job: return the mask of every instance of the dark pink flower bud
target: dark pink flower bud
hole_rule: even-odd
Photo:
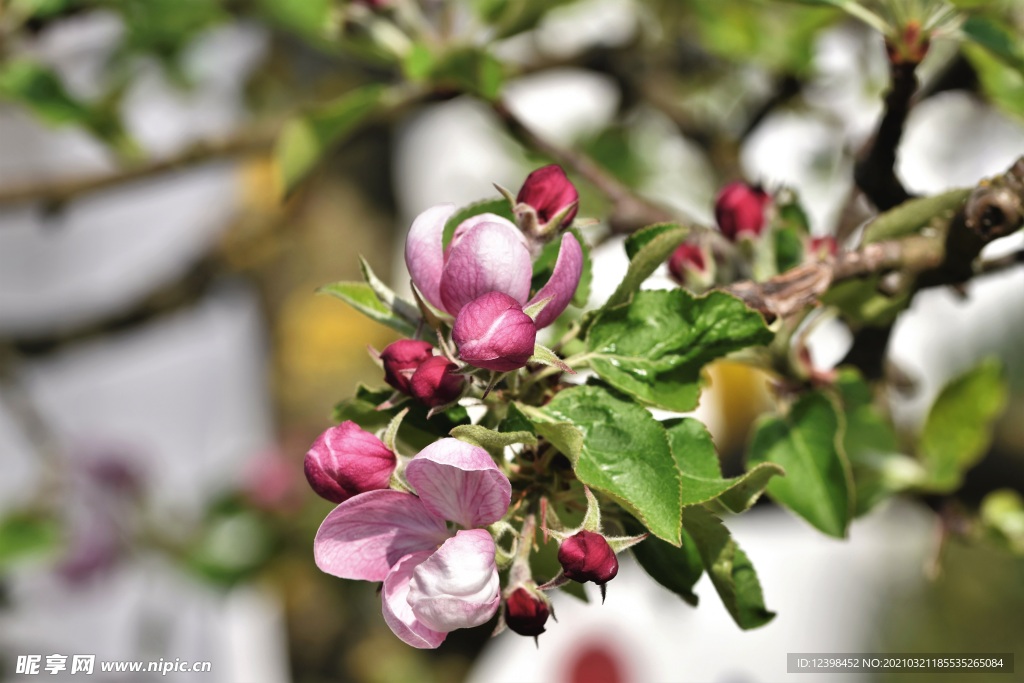
[[[458,397],[462,390],[464,381],[462,376],[454,374],[450,371],[457,369],[456,365],[443,356],[432,356],[422,363],[412,376],[410,384],[412,395],[422,403],[431,408],[441,406],[452,402]]]
[[[391,475],[397,464],[396,456],[376,437],[358,427],[354,422],[347,421],[322,433],[305,457],[304,470],[310,485],[317,494],[331,502],[340,503],[360,493],[388,488]]]
[[[546,601],[526,588],[520,587],[511,593],[507,599],[506,603],[505,622],[512,631],[524,636],[538,636],[546,631],[544,627],[550,613],[550,607]]]
[[[687,271],[695,271],[702,274],[706,272],[708,264],[703,251],[697,244],[685,243],[678,247],[669,260],[669,269],[673,278],[681,284],[685,283]]]
[[[399,340],[387,346],[380,355],[385,371],[385,381],[391,386],[404,394],[411,395],[410,379],[420,364],[432,357],[433,346],[426,341],[404,340]]]
[[[810,255],[811,259],[816,259],[823,260],[829,257],[833,257],[837,254],[838,246],[835,240],[832,236],[825,236],[823,237],[811,239],[809,247]]]
[[[562,541],[558,553],[558,559],[567,578],[580,582],[592,581],[599,585],[605,584],[616,576],[618,569],[618,563],[614,552],[601,534],[583,530]]]
[[[502,292],[490,292],[472,301],[461,309],[454,324],[452,336],[459,349],[460,358],[473,366],[503,372],[514,370],[523,367],[534,352],[536,336],[535,322],[524,312],[520,303]]]
[[[759,187],[753,187],[741,182],[732,182],[722,188],[716,200],[715,209],[716,219],[722,233],[732,241],[738,240],[745,234],[751,237],[759,236],[765,224],[765,211],[772,198]]]
[[[529,205],[536,211],[540,225],[545,225],[560,212],[573,203],[578,202],[579,196],[575,187],[559,165],[549,165],[536,170],[528,175],[517,197],[517,202]],[[570,225],[576,214],[578,208],[574,207],[564,216],[563,225]]]

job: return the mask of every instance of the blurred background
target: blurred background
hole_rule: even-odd
[[[1024,643],[1024,559],[955,540],[940,545],[937,515],[919,500],[891,501],[854,525],[847,541],[829,540],[770,502],[727,524],[758,567],[774,622],[751,633],[736,628],[704,577],[695,610],[624,562],[603,606],[556,595],[557,623],[535,644],[508,631],[491,641],[487,629],[455,631],[436,652],[403,645],[384,624],[374,585],[327,577],[313,563],[312,538],[331,505],[311,493],[302,474],[302,456],[356,383],[384,384],[364,347],[388,345],[395,333],[315,289],[331,281],[359,279],[359,253],[394,289],[408,291],[403,255],[405,230],[419,211],[439,202],[467,203],[495,195],[492,182],[514,189],[545,159],[522,147],[485,102],[453,91],[434,93],[369,119],[323,158],[301,188],[285,199],[271,149],[287,116],[368,83],[393,81],[397,71],[380,53],[395,40],[371,8],[322,0],[1,0],[0,24],[0,679],[14,681],[18,654],[95,654],[98,660],[210,660],[210,674],[168,674],[168,680],[274,683],[745,681],[786,681],[786,652],[1008,652]],[[833,8],[752,0],[580,0],[529,4],[514,29],[481,32],[505,72],[504,103],[547,141],[585,150],[623,183],[707,225],[717,188],[738,177],[798,190],[816,235],[834,234],[849,217],[853,159],[875,130],[889,80],[882,37]],[[972,280],[966,291],[926,290],[897,324],[890,357],[913,382],[914,392],[892,396],[893,413],[903,431],[913,435],[943,383],[990,353],[1002,357],[1013,393],[987,458],[970,473],[960,499],[971,505],[996,486],[1024,489],[1024,267]],[[919,72],[923,87],[898,154],[897,173],[911,193],[932,194],[1003,172],[1024,152],[1024,76],[972,45],[937,39]],[[742,454],[751,422],[771,405],[763,376],[736,364],[719,363],[700,409],[726,462]],[[594,304],[608,297],[628,265],[621,241],[600,221],[585,233],[595,248]],[[825,325],[811,346],[817,366],[835,365],[851,344],[848,329]],[[473,29],[476,4],[425,0],[428,19],[443,11],[443,30]],[[602,219],[609,208],[597,190],[576,177],[583,215]],[[1009,0],[990,5],[1021,35],[1024,6]],[[989,245],[992,256],[1021,248],[1021,233]],[[645,286],[674,286],[661,270]],[[127,675],[95,672],[95,680],[128,680]],[[966,679],[930,673],[930,681]]]

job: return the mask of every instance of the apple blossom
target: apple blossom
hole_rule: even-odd
[[[406,478],[419,495],[393,490],[367,492],[342,503],[329,514],[319,529],[313,546],[316,563],[325,572],[342,578],[383,581],[382,606],[385,621],[399,638],[417,648],[436,648],[451,630],[479,625],[492,618],[501,602],[495,543],[489,532],[479,528],[500,520],[507,511],[511,496],[511,484],[484,449],[447,437],[432,444],[416,455],[406,468]],[[445,523],[446,518],[464,528],[452,535]]]
[[[396,456],[380,439],[358,427],[354,422],[347,421],[322,433],[305,456],[304,471],[310,485],[318,495],[332,502],[340,503],[361,493],[387,488],[392,474],[397,464]]]
[[[532,261],[527,238],[512,222],[493,214],[482,214],[470,217],[458,225],[446,250],[442,246],[444,226],[456,209],[453,204],[442,204],[426,210],[415,219],[408,235],[405,254],[406,263],[415,286],[433,307],[456,317],[464,306],[490,292],[501,292],[526,308],[548,297],[552,299],[538,317],[538,327],[543,328],[555,320],[564,310],[573,297],[582,272],[583,260],[582,248],[574,235],[567,233],[563,235],[559,254],[551,279],[531,298]]]

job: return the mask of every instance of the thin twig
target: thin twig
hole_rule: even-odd
[[[917,85],[916,70],[917,64],[912,62],[891,63],[892,86],[885,99],[885,113],[867,155],[855,166],[855,179],[858,186],[880,211],[886,211],[904,202],[911,197],[896,176],[895,169],[896,156],[905,123]]]
[[[204,141],[191,146],[182,152],[166,159],[129,166],[111,173],[51,181],[32,182],[8,186],[0,188],[0,205],[37,201],[45,201],[57,204],[63,203],[82,195],[104,190],[121,184],[176,170],[197,163],[209,160],[268,150],[273,143],[276,135],[276,127],[241,131],[226,137]]]

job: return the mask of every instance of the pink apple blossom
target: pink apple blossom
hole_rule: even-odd
[[[360,493],[387,488],[397,463],[396,455],[375,436],[363,430],[353,422],[347,421],[322,433],[305,456],[304,471],[309,484],[318,495],[332,502],[340,503]]]
[[[506,372],[523,367],[534,353],[537,328],[533,319],[523,311],[522,307],[515,299],[499,292],[491,292],[481,296],[462,309],[456,319],[451,335],[458,348],[459,358],[474,366],[501,372]]]
[[[325,572],[343,578],[383,582],[382,609],[386,621],[398,638],[417,648],[436,648],[451,630],[479,625],[492,618],[500,603],[499,581],[495,559],[496,548],[490,533],[482,528],[503,518],[511,498],[511,484],[484,449],[448,437],[426,447],[406,467],[406,478],[419,495],[393,490],[374,491],[355,496],[332,510],[319,529],[314,545],[315,562]],[[444,521],[449,520],[463,528],[453,535]]]

